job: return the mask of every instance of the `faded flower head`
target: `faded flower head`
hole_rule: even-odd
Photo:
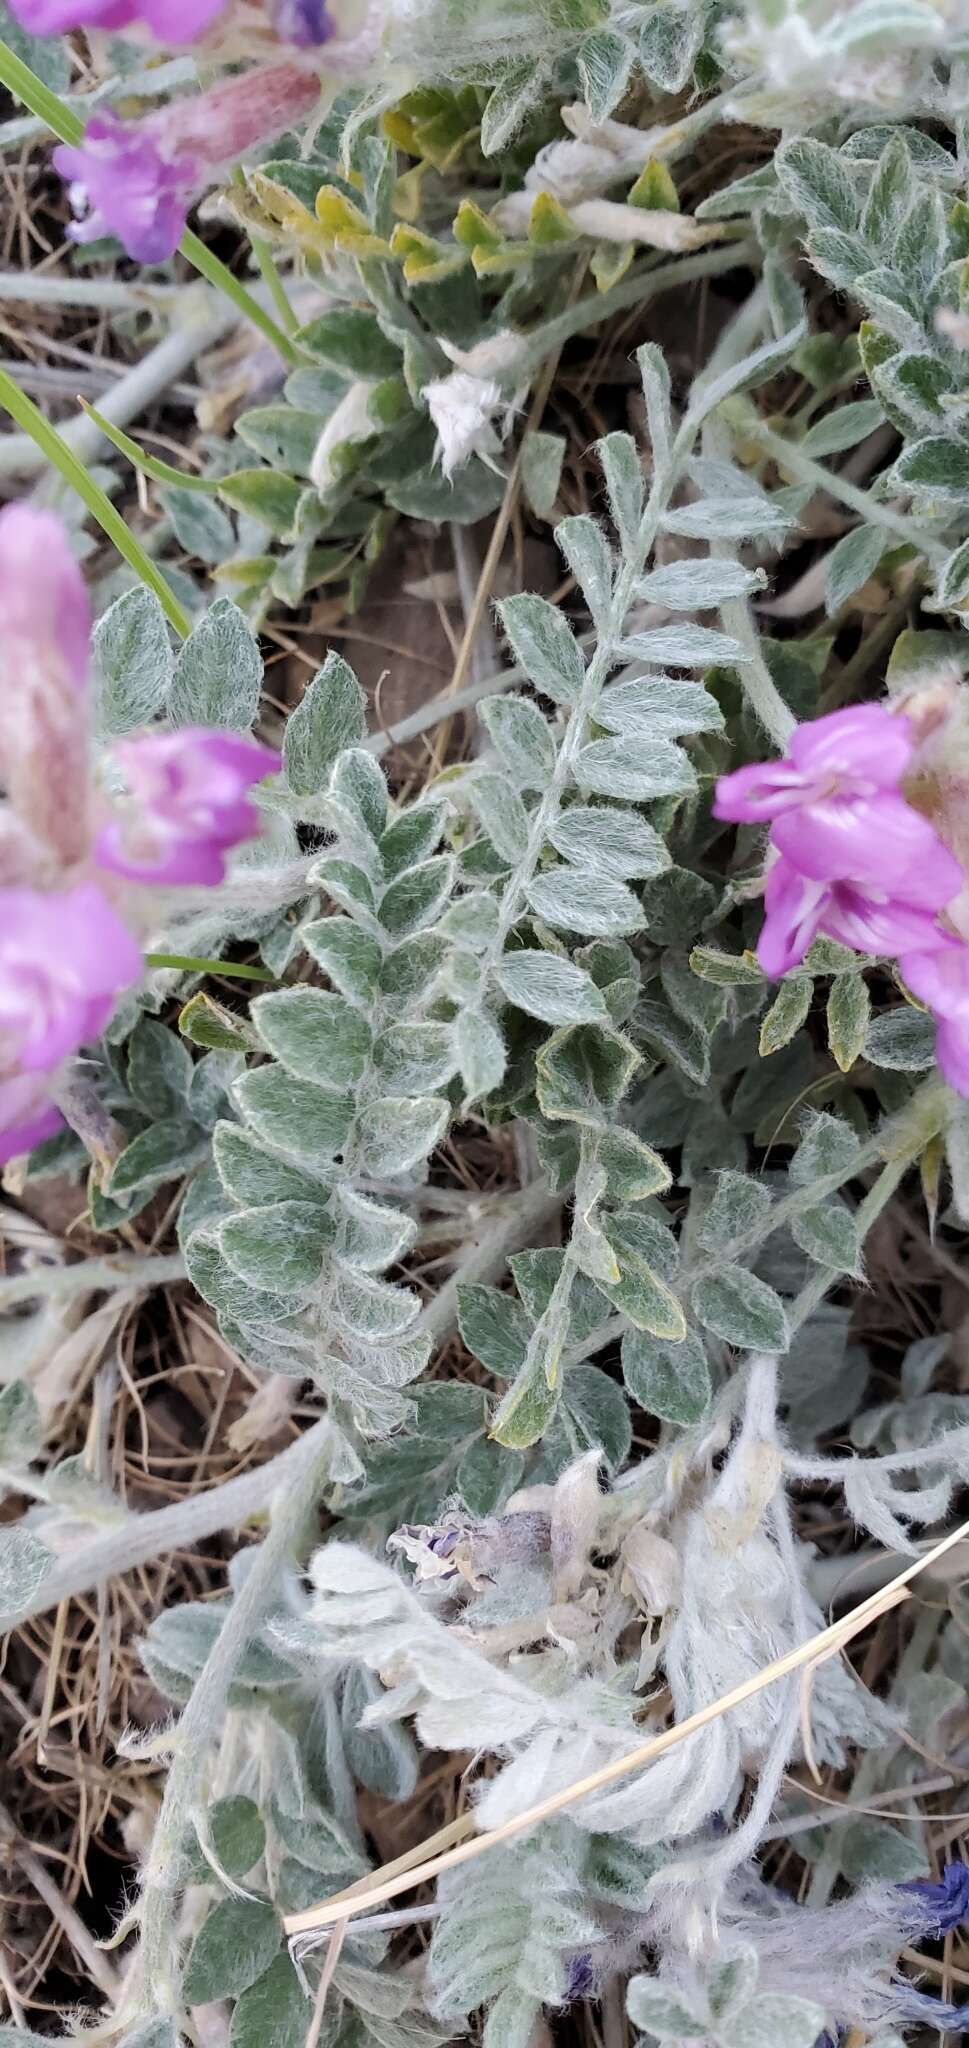
[[[94,848],[99,864],[131,879],[159,884],[215,884],[224,877],[226,851],[259,831],[260,813],[246,797],[252,786],[280,769],[278,754],[240,734],[188,727],[169,733],[159,733],[119,744],[114,751],[128,789],[129,807],[102,828]]]
[[[70,550],[63,525],[53,513],[14,502],[0,511],[0,660],[12,686],[22,688],[26,677],[44,676],[49,686],[63,681],[80,689],[87,677],[91,619],[90,606],[82,573]]]

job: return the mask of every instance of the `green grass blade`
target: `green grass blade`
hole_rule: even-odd
[[[83,409],[115,447],[137,469],[153,480],[161,484],[212,495],[217,494],[218,484],[214,480],[181,471],[174,466],[145,452],[140,445],[104,416],[93,404],[82,397],[78,400]]]
[[[231,976],[254,981],[272,983],[277,979],[273,974],[263,969],[248,965],[208,958],[159,953],[147,953],[145,957],[147,965],[157,968],[176,969],[222,976]]]

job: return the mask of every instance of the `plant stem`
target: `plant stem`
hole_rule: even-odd
[[[131,1256],[120,1254],[84,1259],[68,1265],[46,1264],[0,1279],[0,1313],[24,1302],[68,1298],[72,1295],[121,1289],[139,1291],[173,1283],[185,1277],[185,1263],[180,1253],[168,1255]]]
[[[142,1931],[140,1962],[142,2009],[179,2018],[182,1969],[176,1911],[182,1884],[185,1834],[203,1799],[208,1759],[212,1744],[219,1739],[234,1673],[273,1604],[282,1575],[304,1538],[329,1466],[331,1445],[330,1421],[324,1416],[299,1442],[287,1475],[287,1484],[277,1492],[269,1530],[233,1602],[177,1726],[173,1759],[152,1841],[137,1913]]]
[[[241,315],[257,328],[291,367],[297,366],[303,358],[288,336],[246,288],[194,232],[187,229],[179,245],[180,251],[195,269],[235,304]],[[48,88],[31,68],[0,39],[0,82],[65,143],[76,145],[83,139],[84,125],[73,109]]]
[[[267,970],[246,964],[222,961],[218,959],[162,953],[149,953],[145,955],[146,965],[154,968],[171,969],[234,977],[264,983],[274,983],[277,977]]]
[[[759,265],[760,251],[752,240],[714,247],[668,264],[650,263],[635,269],[607,292],[593,293],[542,324],[523,337],[523,362],[516,370],[532,365],[532,375],[538,361],[576,335],[584,332],[620,312],[646,303],[670,289],[714,276],[732,268]]]
[[[773,431],[744,403],[742,413],[739,404],[735,414],[737,431],[755,442],[788,475],[823,492],[855,511],[865,523],[882,528],[913,547],[919,556],[938,564],[946,559],[950,550],[927,534],[924,526],[883,504],[844,477],[830,471],[804,453],[798,445]]]
[[[31,400],[4,370],[0,370],[0,406],[25,430],[47,459],[77,493],[101,528],[140,579],[157,597],[169,621],[181,638],[187,639],[192,629],[191,622],[161,572],[151,560],[104,492],[91,476],[83,463]]]

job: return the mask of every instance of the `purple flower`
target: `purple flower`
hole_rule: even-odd
[[[54,151],[53,163],[69,184],[71,204],[77,217],[69,233],[76,242],[85,243],[107,234],[116,234],[130,256],[141,263],[159,263],[175,252],[185,228],[188,210],[205,175],[194,153],[178,150],[170,157],[163,156],[154,126],[125,124],[108,112],[89,121],[81,146],[61,146]]]
[[[903,1884],[898,1889],[910,1896],[917,1914],[912,1931],[924,1938],[938,1938],[960,1926],[969,1916],[969,1867],[963,1862],[957,1861],[945,1866],[940,1882],[914,1881]]]
[[[159,40],[170,44],[194,41],[223,10],[227,0],[11,0],[11,11],[25,29],[36,36],[62,34],[77,28],[120,29],[139,23],[147,25]]]
[[[13,1079],[49,1072],[78,1048],[98,1036],[111,1017],[119,992],[139,980],[143,966],[140,948],[101,890],[90,882],[60,894],[16,887],[0,892],[0,1063]]]
[[[79,690],[87,678],[91,616],[85,582],[68,544],[65,528],[55,514],[14,502],[0,511],[0,657],[10,676],[10,689],[34,685],[40,672],[48,685],[62,677]]]
[[[912,758],[916,740],[909,720],[871,703],[831,714],[794,730],[788,758],[744,768],[719,780],[713,810],[718,817],[745,822],[771,821],[771,843],[804,874],[819,879],[869,880],[888,888],[928,862],[949,883],[947,901],[963,885],[961,869],[942,844],[932,825],[899,794],[899,784]]]
[[[95,854],[101,865],[136,881],[167,884],[217,884],[224,876],[226,851],[259,832],[260,812],[247,799],[247,792],[265,776],[279,772],[279,755],[243,736],[229,732],[187,727],[171,733],[158,733],[118,745],[115,751],[132,803],[126,815],[107,824],[96,839]]]
[[[324,0],[276,0],[275,17],[275,29],[281,39],[299,47],[311,47],[323,44],[337,33],[336,25]]]
[[[908,987],[930,1009],[937,1019],[936,1058],[944,1077],[959,1094],[969,1097],[969,947],[955,940],[944,947],[921,951],[903,952],[900,962],[901,974]],[[956,1864],[950,1870],[966,1872],[966,1865]]]
[[[48,1095],[46,1085],[42,1078],[34,1075],[16,1075],[0,1080],[0,1164],[26,1153],[45,1140],[55,1135],[64,1125],[64,1118]]]
[[[72,207],[78,217],[71,231],[74,239],[85,243],[106,233],[115,233],[133,259],[154,263],[168,258],[178,246],[191,205],[221,173],[255,146],[272,141],[308,114],[318,102],[321,84],[311,70],[292,63],[258,67],[226,80],[205,94],[187,96],[138,124],[125,124],[111,114],[97,115],[88,125],[81,146],[60,146],[54,153],[54,165],[69,182]],[[166,12],[176,14],[175,0],[166,0]]]
[[[765,919],[756,951],[764,974],[777,979],[801,962],[819,931],[860,952],[893,957],[910,951],[926,952],[947,947],[950,939],[936,921],[935,914],[952,895],[948,868],[934,871],[930,863],[923,872],[910,875],[896,890],[876,888],[870,881],[820,880],[802,874],[791,860],[780,854],[768,872],[765,890]]]

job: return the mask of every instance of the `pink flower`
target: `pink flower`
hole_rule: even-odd
[[[236,733],[187,727],[171,733],[159,733],[118,745],[114,751],[125,778],[131,802],[129,813],[102,828],[94,850],[101,865],[136,881],[167,884],[217,884],[224,876],[226,851],[259,831],[261,813],[245,798],[252,786],[281,768],[278,754]]]
[[[28,32],[40,36],[62,34],[77,28],[122,29],[137,23],[144,23],[160,41],[171,44],[191,42],[199,37],[224,9],[227,0],[10,0],[13,15]]]
[[[876,888],[864,879],[858,882],[839,879],[825,882],[802,874],[788,857],[780,854],[768,872],[765,890],[765,919],[756,951],[764,974],[779,979],[802,960],[819,931],[860,952],[892,958],[908,950],[928,951],[948,945],[948,936],[936,922],[936,913],[952,893],[947,867],[941,885],[931,868],[910,878],[898,892]]]
[[[81,146],[60,146],[54,153],[54,165],[69,182],[71,203],[77,217],[71,232],[75,240],[85,243],[107,233],[116,234],[131,257],[149,263],[164,261],[178,247],[191,205],[232,164],[254,147],[272,141],[311,112],[320,97],[320,82],[312,72],[292,63],[260,67],[230,78],[204,94],[186,96],[138,124],[125,124],[112,114],[98,115],[89,123]]]
[[[779,761],[747,766],[719,780],[713,809],[717,817],[744,822],[771,821],[771,843],[806,875],[820,879],[866,879],[885,887],[904,882],[915,864],[930,863],[938,877],[946,869],[949,899],[962,887],[962,872],[943,846],[931,824],[898,793],[901,779],[910,764],[916,742],[909,720],[878,705],[867,704],[836,712],[795,728],[788,756]]]
[[[143,964],[140,949],[128,929],[96,884],[84,883],[62,894],[15,887],[0,893],[0,1067],[19,1075],[49,1072],[70,1054],[99,1035],[111,1017],[119,992],[140,980]]]
[[[907,986],[933,1013],[937,1019],[936,1058],[945,1079],[962,1095],[969,1096],[969,947],[957,940],[942,948],[924,952],[902,953],[900,971]]]
[[[49,1096],[46,1083],[42,1077],[30,1075],[16,1075],[0,1080],[0,1165],[31,1150],[63,1128],[65,1120]]]
[[[26,668],[30,677],[39,669],[61,674],[80,690],[87,679],[91,613],[83,576],[70,550],[64,526],[55,514],[14,502],[0,511],[0,657],[20,688]]]
[[[16,854],[15,867],[32,869],[32,879],[45,879],[45,868],[83,859],[89,840],[88,773],[88,709],[84,687],[88,669],[90,611],[83,577],[71,552],[63,525],[52,513],[13,503],[0,512],[0,778],[10,807],[5,852]],[[35,848],[31,863],[24,858],[28,846]]]

